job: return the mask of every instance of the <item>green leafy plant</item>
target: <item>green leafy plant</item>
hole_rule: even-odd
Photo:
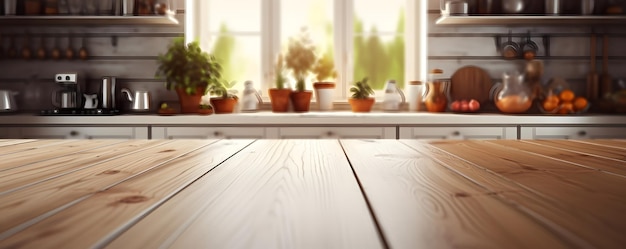
[[[221,76],[222,68],[220,64],[216,58],[201,49],[197,40],[186,45],[183,37],[176,37],[168,47],[166,53],[159,55],[157,59],[158,64],[158,68],[155,74],[156,78],[164,78],[166,81],[166,89],[172,90],[182,87],[187,94],[195,94],[198,87],[203,87],[207,90],[211,85],[216,84]]]
[[[275,85],[277,89],[283,89],[285,88],[286,78],[284,75],[284,60],[282,54],[279,54],[275,65],[275,74],[276,76],[275,81]]]
[[[285,57],[286,66],[291,69],[293,74],[296,79],[296,91],[304,91],[306,87],[305,81],[308,74],[311,70],[316,62],[315,47],[306,28],[303,28],[297,36],[289,38],[289,43],[287,53]]]
[[[331,53],[326,53],[320,58],[319,58],[312,69],[312,73],[316,74],[316,78],[318,82],[321,82],[328,79],[333,79],[337,77],[337,73],[334,67],[334,63],[333,58]]]
[[[359,99],[364,99],[369,98],[369,96],[374,94],[373,90],[368,83],[368,77],[364,78],[360,81],[355,82],[354,85],[350,88],[350,92],[352,92],[352,98]]]
[[[204,103],[199,105],[199,109],[205,109],[203,110],[213,109],[213,107],[209,104]]]
[[[235,91],[231,89],[236,83],[236,81],[229,82],[224,80],[222,81],[218,81],[214,84],[212,85],[209,91],[211,95],[219,96],[224,99],[229,98],[233,98],[237,99],[236,91]]]

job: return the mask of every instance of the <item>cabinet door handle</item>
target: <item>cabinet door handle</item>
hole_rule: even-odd
[[[222,132],[216,131],[212,134],[216,137],[219,137],[223,135]]]
[[[587,134],[588,133],[584,130],[582,130],[578,132],[578,136],[586,136]]]
[[[75,136],[79,135],[79,132],[74,130],[73,129],[70,133],[70,136]]]
[[[335,135],[332,131],[327,131],[326,135],[329,137],[331,137]]]
[[[451,133],[453,134],[451,135],[455,136],[459,136],[461,133],[459,131],[455,131]]]

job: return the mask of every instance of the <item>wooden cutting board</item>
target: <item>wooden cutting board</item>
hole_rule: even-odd
[[[489,101],[489,93],[492,86],[492,80],[488,73],[480,67],[474,66],[465,66],[454,72],[451,78],[450,95],[452,101],[466,99],[475,99],[482,103]]]

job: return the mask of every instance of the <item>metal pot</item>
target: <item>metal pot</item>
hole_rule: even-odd
[[[18,92],[6,90],[0,90],[0,112],[9,112],[16,111],[17,109],[16,103],[14,97],[14,96],[18,94]]]

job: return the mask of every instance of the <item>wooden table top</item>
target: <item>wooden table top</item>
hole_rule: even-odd
[[[492,140],[440,141],[397,140],[0,140],[0,248],[623,248],[626,242],[626,140]]]

